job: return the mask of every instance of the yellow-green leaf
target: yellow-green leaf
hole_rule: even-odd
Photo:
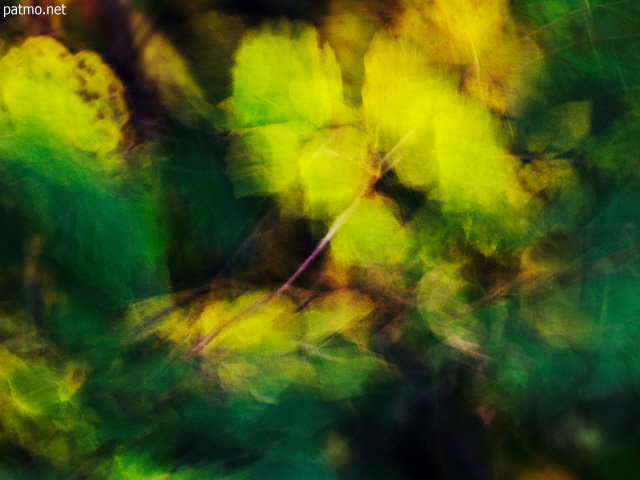
[[[487,107],[475,98],[459,93],[456,85],[448,78],[426,66],[424,51],[411,38],[396,38],[380,31],[373,39],[365,60],[366,82],[363,89],[363,107],[367,130],[377,137],[379,148],[389,156],[401,182],[442,202],[444,211],[453,216],[467,231],[481,250],[491,250],[499,240],[519,235],[528,224],[530,195],[519,184],[516,174],[518,160],[507,151],[500,126]]]
[[[380,195],[362,199],[348,220],[336,234],[331,243],[331,253],[334,260],[338,265],[347,266],[356,265],[363,266],[386,265],[394,265],[403,262],[407,257],[411,243],[409,234],[398,218],[396,205],[390,200]]]
[[[56,140],[99,155],[104,165],[111,166],[119,161],[117,157],[109,154],[117,147],[122,137],[122,130],[129,118],[121,82],[95,52],[83,51],[73,54],[63,45],[51,37],[39,36],[28,38],[22,45],[11,48],[0,60],[0,109],[8,118],[14,129],[19,133],[38,133],[39,138],[51,137]]]
[[[234,124],[240,127],[250,127],[299,120],[307,121],[318,127],[327,126],[343,108],[342,81],[340,71],[332,51],[328,45],[321,47],[315,29],[302,23],[293,23],[282,21],[263,26],[248,33],[244,39],[236,57],[236,64],[233,70],[233,102],[235,114]]]

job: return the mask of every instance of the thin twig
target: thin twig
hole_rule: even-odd
[[[326,247],[335,235],[351,216],[358,206],[366,193],[392,168],[397,164],[398,159],[389,163],[388,161],[395,153],[398,149],[415,132],[411,130],[381,159],[381,166],[388,162],[387,168],[381,168],[379,173],[370,182],[355,198],[352,202],[334,221],[328,231],[311,253],[291,276],[274,293],[255,302],[244,309],[210,331],[192,348],[185,355],[185,359],[191,359],[204,349],[218,335],[231,324],[237,320],[261,307],[285,293]]]
[[[241,244],[227,261],[223,267],[206,283],[190,291],[186,294],[174,300],[171,305],[162,308],[144,317],[141,321],[142,328],[148,327],[163,317],[169,314],[199,298],[211,292],[214,288],[216,282],[222,275],[226,271],[235,263],[240,256],[257,237],[260,230],[271,216],[273,216],[273,212],[269,212],[260,220],[252,232]]]
[[[263,298],[255,302],[231,317],[229,319],[208,332],[194,347],[189,350],[185,356],[186,360],[192,358],[196,355],[204,348],[223,330],[232,323],[284,294],[325,248],[337,232],[346,222],[356,209],[362,197],[358,196],[344,212],[334,221],[329,230],[317,245],[311,253],[292,275],[274,293]]]

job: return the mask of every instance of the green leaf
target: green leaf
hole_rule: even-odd
[[[614,181],[623,181],[636,178],[640,171],[637,160],[640,151],[637,140],[640,133],[640,103],[634,98],[625,99],[629,104],[629,108],[601,133],[589,141],[589,157],[593,164]]]
[[[542,118],[535,124],[534,130],[527,140],[527,148],[530,152],[543,153],[563,153],[578,149],[590,131],[592,108],[590,102],[569,102],[559,106],[546,110]]]
[[[95,158],[92,154],[50,138],[20,133],[0,139],[0,180],[7,186],[0,194],[0,203],[7,205],[15,198],[21,198],[19,209],[28,220],[29,229],[24,233],[43,237],[45,256],[61,267],[78,286],[91,289],[100,297],[114,300],[121,305],[140,295],[156,294],[166,287],[166,272],[162,262],[164,253],[163,234],[158,228],[157,191],[151,176],[141,173],[133,180],[115,179],[100,169],[90,167]]]
[[[543,48],[543,57],[541,61],[545,68],[546,75],[538,80],[541,87],[540,93],[543,98],[555,104],[570,100],[580,101],[600,98],[603,92],[618,92],[637,87],[640,81],[640,69],[635,59],[639,43],[637,35],[640,9],[635,1],[597,0],[588,1],[578,0],[563,0],[552,2],[541,2],[529,0],[517,0],[513,6],[517,16],[531,25],[532,37]]]
[[[0,415],[0,425],[6,436],[34,455],[42,455],[55,464],[61,466],[72,464],[95,450],[98,446],[96,432],[90,421],[95,420],[93,413],[79,404],[75,394],[84,382],[87,370],[86,365],[69,363],[61,366],[54,352],[42,345],[38,345],[47,356],[22,358],[3,347],[0,350],[0,401],[4,406]]]

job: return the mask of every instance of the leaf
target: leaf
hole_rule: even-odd
[[[369,164],[369,137],[357,128],[348,125],[352,117],[344,102],[340,70],[329,45],[319,47],[316,29],[300,23],[281,22],[264,26],[249,33],[245,38],[237,55],[234,71],[234,92],[228,108],[230,116],[229,124],[237,133],[228,158],[230,176],[239,195],[276,193],[284,212],[288,215],[327,219],[337,216],[365,189],[372,174]]]
[[[397,206],[390,200],[380,195],[362,199],[344,225],[336,234],[332,240],[330,249],[332,258],[335,263],[342,266],[371,266],[380,265],[391,266],[399,264],[406,260],[411,246],[411,240],[408,230],[398,221]]]
[[[531,152],[548,153],[564,153],[573,150],[578,150],[588,135],[591,124],[592,108],[590,102],[569,102],[546,110],[543,117],[537,123],[527,141],[527,150]]]
[[[145,480],[168,480],[173,477],[168,468],[156,464],[149,455],[145,455],[135,451],[128,451],[123,448],[120,448],[113,461],[113,465],[107,480],[132,480],[136,479]]]
[[[597,136],[591,138],[588,145],[589,157],[595,166],[615,182],[629,180],[636,177],[640,172],[637,161],[638,155],[638,135],[640,135],[640,104],[636,99],[630,98],[628,110],[617,118],[612,124]]]
[[[165,36],[153,30],[151,25],[145,22],[144,17],[138,17],[133,20],[136,41],[140,46],[141,55],[140,59],[145,72],[154,82],[157,86],[158,94],[161,101],[173,115],[183,123],[189,125],[197,125],[197,120],[213,121],[213,108],[206,99],[204,92],[192,74],[188,64],[182,56]]]
[[[156,331],[159,335],[180,346],[187,340],[187,346],[195,344],[210,332],[215,332],[209,345],[199,352],[202,368],[207,372],[216,376],[235,404],[247,402],[258,405],[276,405],[297,397],[303,392],[305,398],[320,399],[341,399],[360,394],[372,374],[385,372],[386,364],[369,350],[367,336],[370,325],[363,320],[373,311],[373,305],[367,297],[347,289],[314,298],[302,308],[296,308],[291,299],[282,296],[274,297],[266,292],[245,293],[232,300],[222,300],[220,294],[206,300],[204,305],[175,310]],[[145,301],[135,307],[130,318],[135,323],[136,311],[141,312],[148,308],[150,301]]]
[[[305,203],[305,213],[312,218],[328,218],[335,217],[348,208],[358,195],[362,194],[374,173],[368,164],[369,137],[365,133],[354,127],[345,127],[337,129],[327,130],[320,132],[304,145],[299,159],[300,181],[303,191]]]
[[[164,252],[163,234],[158,228],[157,185],[149,172],[136,172],[135,181],[113,177],[99,167],[90,168],[95,158],[91,153],[55,141],[47,142],[37,135],[18,134],[0,140],[0,179],[6,187],[0,193],[0,204],[7,205],[15,198],[21,198],[19,209],[28,221],[28,227],[22,234],[42,235],[44,243],[43,254],[70,274],[65,278],[74,280],[76,287],[89,288],[100,298],[107,298],[121,305],[140,295],[158,294],[166,285],[166,270],[162,263]]]
[[[129,117],[124,98],[123,86],[106,64],[93,52],[81,51],[73,55],[61,44],[49,36],[29,37],[21,46],[11,48],[7,54],[0,59],[0,88],[1,110],[7,115],[14,129],[19,133],[32,134],[36,133],[41,137],[50,137],[85,151],[96,153],[104,168],[112,169],[120,163],[121,159],[112,153],[122,140],[122,130]]]
[[[342,81],[339,68],[329,46],[319,47],[316,30],[302,23],[291,23],[280,21],[249,32],[245,37],[236,57],[236,64],[233,70],[233,125],[243,128],[298,121],[308,122],[317,128],[325,127],[335,120],[343,105]]]
[[[590,347],[595,340],[595,332],[589,310],[580,304],[579,293],[576,289],[568,289],[551,295],[547,297],[523,306],[523,313],[543,338],[550,344],[561,348]]]
[[[235,401],[251,399],[255,402],[261,404],[274,405],[284,401],[287,397],[288,391],[306,383],[316,383],[316,377],[305,361],[292,357],[271,357],[267,351],[263,354],[257,355],[243,355],[244,360],[231,359],[221,364],[217,370],[221,382],[224,387],[233,393]]]
[[[469,283],[462,278],[460,265],[450,264],[440,261],[439,265],[432,265],[421,278],[417,287],[416,297],[423,320],[428,328],[432,332],[445,343],[467,354],[475,354],[479,352],[485,333],[479,320],[473,317],[462,291]]]
[[[371,4],[334,0],[329,2],[328,8],[328,14],[324,15],[318,27],[323,38],[326,38],[334,51],[341,68],[343,77],[345,94],[346,98],[354,105],[359,104],[361,99],[361,89],[364,76],[363,59],[369,43],[376,30],[381,27],[382,19],[376,15],[376,9],[388,8],[390,10],[394,9],[396,5],[385,6],[379,2]]]
[[[338,290],[315,300],[311,302],[304,316],[307,324],[306,336],[308,341],[314,344],[319,343],[334,335],[339,334],[349,338],[358,330],[362,330],[364,326],[362,323],[366,316],[375,308],[370,299],[365,296],[349,290]]]
[[[544,156],[533,160],[520,168],[517,173],[518,180],[522,188],[536,198],[541,200],[542,208],[537,211],[532,207],[534,214],[531,218],[530,228],[531,236],[544,241],[545,236],[563,231],[563,229],[572,228],[580,221],[580,217],[589,205],[589,191],[582,182],[578,170],[573,163],[566,159]]]
[[[421,62],[454,75],[467,92],[479,99],[490,108],[503,113],[509,108],[509,98],[510,78],[523,63],[529,60],[533,53],[528,38],[517,38],[515,24],[511,17],[508,2],[504,0],[479,0],[475,1],[461,0],[435,0],[431,2],[402,2],[403,11],[390,29],[393,34],[403,37],[408,37],[415,41],[426,54]]]
[[[508,153],[497,122],[486,107],[473,98],[460,94],[450,80],[425,67],[424,52],[409,38],[395,38],[380,31],[373,39],[365,60],[366,81],[363,90],[363,108],[367,130],[378,139],[379,148],[384,152],[393,152],[398,159],[393,165],[401,182],[409,187],[427,192],[430,197],[441,201],[445,214],[465,226],[467,236],[483,251],[488,252],[517,238],[527,226],[528,218],[535,206],[529,194],[521,188],[516,176],[517,160]]]
[[[272,293],[257,290],[238,295],[235,299],[213,298],[198,306],[174,311],[158,329],[158,333],[163,337],[181,346],[187,340],[194,345],[210,332],[217,332],[208,348],[202,351],[202,355],[215,359],[219,355],[251,354],[258,353],[265,355],[281,355],[297,350],[296,340],[301,327],[294,320],[294,307],[291,301],[283,297],[272,298]]]
[[[314,366],[317,373],[316,387],[320,398],[324,400],[331,401],[356,397],[365,394],[369,381],[379,381],[387,374],[387,364],[381,359],[366,350],[348,346],[328,349],[310,357],[310,363]]]
[[[305,142],[312,137],[314,128],[306,123],[297,121],[272,124],[259,127],[242,130],[235,139],[228,156],[229,168],[229,175],[234,183],[234,189],[237,195],[267,194],[276,193],[285,197],[299,205],[299,199],[294,194],[298,179],[297,163],[300,157],[302,148]]]
[[[596,0],[586,2],[579,0],[563,0],[555,2],[540,2],[528,0],[519,0],[513,3],[514,12],[521,18],[531,24],[531,37],[542,47],[546,76],[542,98],[554,104],[569,100],[579,101],[597,99],[605,92],[618,92],[637,87],[640,80],[640,70],[635,59],[638,46],[639,9],[636,1]]]
[[[72,464],[93,451],[98,445],[95,429],[87,420],[94,418],[92,412],[82,406],[74,395],[84,382],[87,366],[70,362],[64,365],[59,365],[54,352],[41,343],[38,358],[33,355],[23,358],[0,346],[0,402],[4,405],[0,415],[0,425],[6,436],[34,455],[42,455],[55,464],[62,466]]]

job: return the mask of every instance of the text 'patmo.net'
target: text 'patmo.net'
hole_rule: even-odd
[[[25,6],[20,4],[16,6],[4,6],[3,11],[4,17],[18,15],[66,15],[66,5],[49,6],[43,7],[38,5],[34,6],[29,5]]]

